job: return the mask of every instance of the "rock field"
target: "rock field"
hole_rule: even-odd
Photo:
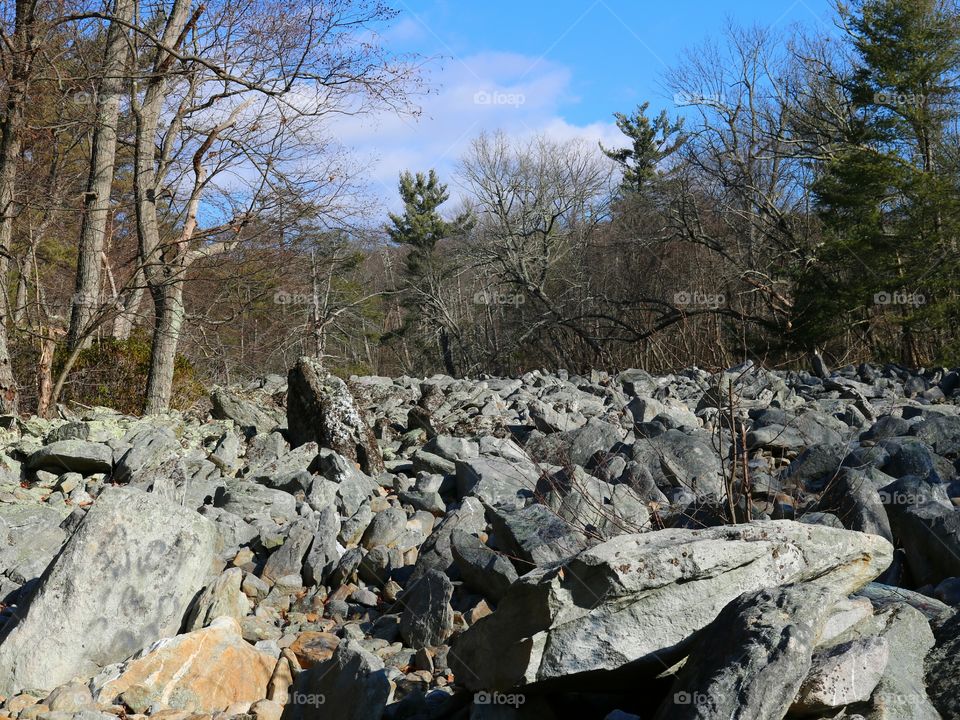
[[[517,378],[337,378],[302,358],[286,377],[269,376],[244,387],[214,388],[206,411],[134,418],[103,408],[62,408],[58,419],[0,417],[0,719],[32,720],[313,720],[577,718],[618,720],[836,718],[883,720],[960,719],[960,440],[960,373],[864,365],[815,375],[742,366],[714,374],[695,369],[659,378],[640,370],[584,375],[532,372]]]

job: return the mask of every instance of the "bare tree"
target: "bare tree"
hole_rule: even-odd
[[[356,43],[355,37],[393,15],[377,3],[318,0],[298,5],[294,13],[283,3],[242,2],[199,7],[191,17],[189,1],[177,0],[169,13],[162,39],[147,38],[155,49],[151,71],[144,88],[134,87],[132,98],[136,120],[135,189],[141,261],[155,308],[152,357],[147,390],[146,413],[160,412],[169,405],[175,354],[184,319],[183,286],[187,269],[199,259],[227,251],[243,240],[245,227],[267,199],[296,184],[303,191],[335,197],[348,185],[346,176],[311,177],[300,149],[318,147],[318,123],[331,115],[363,112],[375,107],[407,108],[406,90],[416,71],[407,63],[393,59],[374,43]],[[177,230],[164,237],[160,217]]]
[[[72,349],[78,342],[100,303],[101,270],[114,175],[117,139],[117,129],[121,98],[125,83],[129,41],[128,28],[133,18],[134,0],[115,0],[113,11],[114,20],[109,23],[99,85],[95,94],[96,118],[93,133],[89,175],[84,201],[84,212],[79,245],[75,290],[67,339],[68,348]]]

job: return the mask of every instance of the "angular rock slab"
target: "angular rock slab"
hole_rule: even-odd
[[[314,666],[297,677],[284,710],[283,720],[380,720],[394,689],[379,657],[366,651],[358,642],[352,640],[340,643],[330,659]]]
[[[217,551],[215,526],[195,512],[136,489],[116,487],[102,493],[60,553],[44,573],[26,607],[19,607],[0,638],[0,694],[8,696],[24,688],[54,688],[78,676],[92,676],[106,665],[128,658],[147,644],[178,632],[191,600],[204,585]]]
[[[654,720],[748,720],[784,717],[809,670],[815,642],[830,605],[832,590],[824,586],[805,583],[744,594],[729,604],[712,623],[699,634],[689,657],[678,674],[670,695],[660,707]]]
[[[808,580],[831,586],[837,595],[853,592],[883,571],[892,559],[892,546],[879,536],[782,520],[695,530],[674,529],[616,537],[581,553],[563,563],[534,570],[513,583],[494,613],[473,625],[454,643],[449,659],[458,682],[472,689],[499,689],[597,670],[611,670],[633,661],[651,662],[677,656],[686,638],[712,621],[726,604],[743,593]]]
[[[119,676],[104,683],[97,682],[99,702],[111,703],[128,690],[136,687],[136,692],[171,708],[199,712],[213,712],[222,710],[234,703],[255,702],[266,697],[268,685],[276,663],[275,657],[256,649],[242,638],[240,625],[234,618],[220,617],[208,627],[190,633],[159,641],[140,656],[126,663],[121,667]]]
[[[288,374],[287,415],[289,437],[292,445],[296,447],[313,440],[322,448],[329,448],[359,464],[364,472],[372,474],[382,472],[384,468],[381,452],[371,430],[364,420],[349,389],[344,381],[325,370],[316,360],[302,356]]]
[[[87,475],[94,473],[109,473],[113,468],[113,452],[108,445],[80,440],[69,439],[52,443],[41,448],[32,454],[27,461],[27,468],[31,470],[43,469],[57,474],[72,471]]]

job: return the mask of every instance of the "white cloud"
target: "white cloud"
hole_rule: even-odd
[[[396,186],[399,173],[404,170],[419,171],[435,169],[454,190],[453,175],[457,162],[479,132],[499,130],[521,139],[541,132],[555,139],[583,138],[594,146],[600,141],[609,146],[621,144],[623,140],[614,123],[596,122],[582,127],[564,120],[562,108],[578,100],[570,92],[571,74],[568,68],[544,59],[514,53],[488,52],[463,58],[447,58],[442,68],[433,73],[434,92],[421,99],[422,114],[419,118],[399,117],[389,112],[373,116],[344,118],[334,123],[332,136],[356,154],[359,166],[366,166],[372,192],[383,205],[392,210],[398,207]]]

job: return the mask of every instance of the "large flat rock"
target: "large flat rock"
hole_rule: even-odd
[[[855,591],[883,571],[891,561],[892,545],[880,536],[787,521],[770,521],[697,530],[675,529],[616,537],[585,551],[564,562],[531,571],[512,584],[494,613],[476,623],[455,642],[449,658],[458,682],[472,689],[500,689],[598,670],[612,670],[634,661],[659,663],[676,655],[690,635],[710,623],[727,603],[746,592],[803,581],[829,585],[837,595]]]
[[[14,620],[7,623],[0,639],[0,694],[8,696],[24,688],[51,689],[78,676],[91,676],[108,664],[126,659],[151,642],[177,633],[192,599],[204,585],[215,557],[217,532],[212,522],[193,511],[170,503],[158,496],[131,488],[110,488],[103,492],[54,561],[48,566],[26,607],[17,607]]]

